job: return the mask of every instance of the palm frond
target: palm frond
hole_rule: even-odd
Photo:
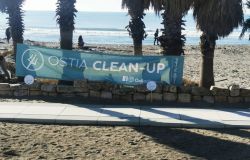
[[[248,19],[244,22],[243,26],[242,31],[240,35],[240,39],[244,37],[245,33],[248,31],[250,31],[250,19]]]
[[[60,26],[60,27],[63,31],[74,30],[75,19],[77,10],[76,11],[75,6],[76,0],[59,0],[57,1],[56,18],[57,22]]]
[[[206,1],[202,0],[195,0],[194,3],[194,10],[193,15],[197,23],[197,28],[207,34],[220,37],[224,37],[229,35],[233,30],[234,29],[243,24],[243,17],[242,0],[210,0]]]

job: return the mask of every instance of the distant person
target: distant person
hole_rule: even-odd
[[[156,45],[156,41],[158,46],[159,44],[159,40],[158,39],[159,33],[159,29],[156,29],[156,31],[154,35],[154,45]]]
[[[83,49],[84,47],[85,42],[84,42],[81,34],[78,39],[78,48]]]
[[[9,41],[11,38],[11,29],[12,28],[8,27],[5,32],[7,40],[8,44],[9,42]]]

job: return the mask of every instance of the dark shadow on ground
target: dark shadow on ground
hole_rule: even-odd
[[[246,131],[246,129],[211,129],[211,130],[219,133],[232,135],[237,136],[242,138],[246,138],[249,139],[250,142],[250,130]]]
[[[187,129],[178,129],[159,127],[143,127],[134,129],[138,131],[153,138],[156,142],[167,146],[188,154],[192,156],[198,157],[203,159],[216,160],[226,160],[228,159],[233,160],[237,160],[250,159],[250,145],[248,144],[233,142],[229,140],[225,140],[203,134],[203,133],[199,134],[191,132]],[[233,132],[241,132],[237,129],[232,129],[226,131],[230,133]],[[225,131],[222,128],[221,132]]]
[[[156,143],[162,144],[188,154],[194,156],[198,158],[223,160],[226,159],[235,159],[239,160],[246,159],[250,159],[250,144],[239,143],[227,140],[216,138],[216,133],[214,133],[214,136],[209,136],[203,133],[199,134],[198,133],[190,132],[189,129],[182,129],[162,127],[150,127],[144,126],[146,127],[134,127],[135,130],[153,138]],[[231,135],[235,135],[249,139],[248,142],[250,141],[250,132],[245,131],[238,129],[213,129],[209,130],[203,130],[206,131],[211,131],[221,133],[226,133]],[[129,119],[125,117],[130,117],[133,115],[126,115],[126,114],[113,111],[104,108],[106,114],[112,115],[116,117],[124,117],[120,119]],[[158,114],[166,115],[166,114],[173,118],[177,115],[173,113],[164,112],[152,109],[148,110]],[[198,118],[192,119],[195,117],[191,117],[185,116],[191,119],[189,121],[195,123]],[[212,121],[200,119],[197,120],[201,121],[203,123],[208,123]],[[97,112],[101,110],[93,109]]]

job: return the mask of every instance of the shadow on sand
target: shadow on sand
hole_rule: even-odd
[[[145,135],[152,137],[156,143],[162,144],[168,147],[173,148],[178,151],[189,155],[195,159],[223,160],[230,159],[238,159],[236,160],[250,159],[250,131],[243,130],[239,129],[205,129],[201,130],[182,128],[156,127],[151,127],[145,126],[143,127],[132,127],[137,131]],[[125,117],[131,117],[136,118],[131,115],[127,115],[123,113],[118,112],[109,110],[104,108],[105,114],[117,117],[124,117],[120,119],[125,119],[130,120]],[[163,115],[168,115],[172,118],[176,117],[176,114],[151,109],[150,112],[151,112]],[[224,134],[238,136],[239,139],[246,139],[245,143],[239,141],[238,143],[236,139],[224,138],[228,136]],[[186,116],[186,117],[190,118],[190,122],[196,123],[197,118]],[[197,119],[205,123],[209,123],[209,120]],[[95,111],[101,111],[97,109],[91,108]],[[222,137],[217,135],[222,134]]]

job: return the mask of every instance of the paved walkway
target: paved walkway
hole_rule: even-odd
[[[206,128],[225,128],[229,127],[242,128],[250,128],[250,109],[215,109],[171,108],[162,108],[156,106],[152,107],[136,106],[126,106],[122,105],[118,106],[106,105],[85,105],[83,104],[77,105],[54,103],[11,103],[0,103],[0,121],[4,122],[31,123],[53,124],[94,125],[117,125],[140,126],[160,126]]]

